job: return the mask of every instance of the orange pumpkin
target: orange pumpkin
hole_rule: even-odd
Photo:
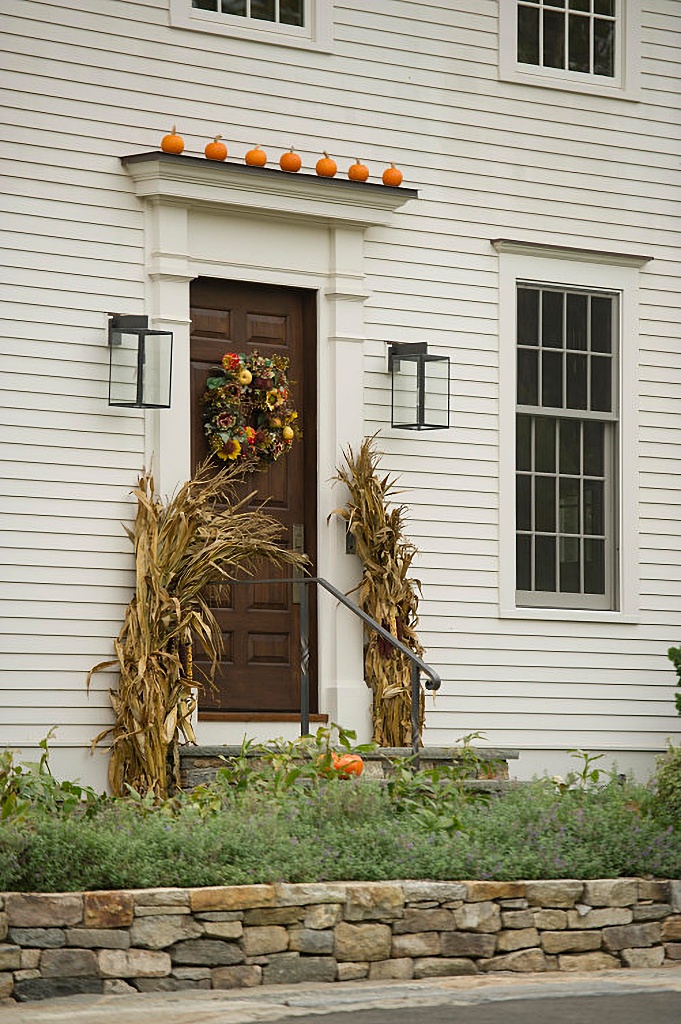
[[[348,168],[348,177],[350,180],[364,182],[369,178],[369,169],[360,162],[359,158],[356,158],[356,162]]]
[[[290,147],[289,151],[282,154],[279,161],[281,169],[285,171],[294,173],[300,170],[302,163],[301,157],[296,153],[294,151],[293,147]]]
[[[325,150],[323,156],[316,162],[316,172],[318,176],[329,177],[334,177],[337,172],[337,164],[329,155]]]
[[[363,759],[359,755],[348,753],[342,755],[338,755],[334,752],[331,753],[333,768],[337,771],[340,778],[349,778],[353,775],[358,776],[362,774],[364,767]]]
[[[221,142],[222,136],[219,134],[214,137],[214,140],[208,143],[205,148],[205,157],[210,160],[221,161],[225,160],[228,152],[225,144]]]
[[[176,133],[176,126],[173,125],[170,133],[163,137],[161,143],[161,150],[164,152],[174,154],[182,154],[184,147],[184,142],[181,136]]]
[[[394,163],[391,163],[389,167],[383,172],[382,179],[385,185],[396,187],[402,184],[403,178],[402,172],[397,168],[396,168]]]
[[[245,156],[245,163],[250,166],[262,167],[266,165],[267,159],[266,153],[258,146],[255,147],[247,152]]]

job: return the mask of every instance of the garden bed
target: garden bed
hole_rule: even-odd
[[[681,881],[622,878],[577,880],[336,882],[60,893],[0,893],[0,997],[24,1001],[81,993],[118,993],[251,987],[282,983],[421,978],[496,972],[591,971],[681,964]]]

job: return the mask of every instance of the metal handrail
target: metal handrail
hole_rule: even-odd
[[[434,692],[441,687],[441,678],[436,671],[368,614],[351,601],[345,594],[323,577],[300,576],[269,579],[244,578],[236,580],[222,578],[214,585],[225,585],[250,583],[261,584],[285,583],[302,586],[300,591],[301,645],[301,735],[307,735],[309,731],[309,604],[307,586],[311,584],[319,585],[393,647],[409,659],[411,666],[411,723],[413,755],[417,766],[420,749],[420,675],[422,671],[428,678],[424,687]]]

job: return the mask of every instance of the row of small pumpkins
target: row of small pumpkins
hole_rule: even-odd
[[[205,147],[204,154],[207,159],[215,161],[224,161],[228,154],[227,146],[222,140],[222,136],[218,134]],[[173,126],[170,133],[164,136],[161,142],[161,148],[163,152],[179,155],[184,151],[184,141]],[[317,176],[331,178],[337,174],[338,166],[325,150],[323,155],[317,162],[315,168]],[[300,170],[302,165],[301,157],[291,149],[282,154],[279,160],[279,166],[284,171],[294,173]],[[263,167],[267,164],[267,154],[260,146],[256,146],[245,154],[245,163],[250,166]],[[382,173],[382,180],[385,185],[396,187],[402,184],[403,178],[402,172],[392,163]],[[366,182],[370,174],[368,167],[356,159],[355,163],[350,166],[347,173],[349,180]]]

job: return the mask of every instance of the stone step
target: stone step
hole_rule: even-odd
[[[186,744],[179,750],[182,789],[189,789],[213,781],[219,768],[242,755],[241,745],[223,745],[203,746]],[[516,750],[485,747],[468,747],[468,752],[474,752],[478,770],[471,775],[471,781],[475,781],[476,787],[493,791],[499,787],[491,784],[508,780],[508,761],[518,759],[520,753]],[[412,757],[412,748],[380,748],[374,751],[362,754],[365,766],[362,778],[379,780],[388,777],[396,762],[404,761]],[[420,766],[425,769],[455,763],[466,756],[461,748],[425,747],[420,750]],[[260,751],[256,748],[247,752],[246,756],[257,763]]]

